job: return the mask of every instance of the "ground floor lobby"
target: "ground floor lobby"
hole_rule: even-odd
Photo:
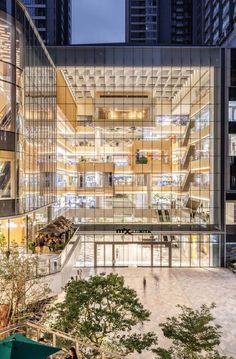
[[[179,233],[167,232],[162,234],[153,231],[143,230],[144,233],[133,232],[127,228],[123,230],[113,231],[80,231],[80,227],[77,233],[80,241],[79,254],[76,264],[77,267],[173,267],[219,267],[221,264],[221,237],[219,234],[199,233]]]
[[[165,321],[166,317],[178,314],[176,306],[178,304],[197,308],[202,304],[210,305],[212,302],[216,303],[216,307],[213,313],[216,318],[216,323],[222,325],[222,341],[220,349],[224,354],[236,358],[236,308],[235,304],[236,296],[236,276],[226,269],[214,268],[112,268],[102,268],[92,269],[82,269],[83,276],[86,276],[97,273],[114,271],[114,272],[124,276],[126,284],[136,290],[143,303],[152,313],[150,322],[139,328],[140,331],[149,330],[155,331],[159,337],[159,344],[165,346],[167,344],[159,329],[158,324]],[[144,353],[140,358],[149,359],[148,353]],[[146,277],[146,288],[143,287],[143,277]]]

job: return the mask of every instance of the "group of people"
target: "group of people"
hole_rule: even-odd
[[[39,250],[42,255],[45,246],[47,246],[48,247],[50,252],[54,252],[65,242],[59,237],[57,237],[53,234],[49,235],[47,234],[45,235],[41,233],[37,236],[36,241],[36,247],[39,247]]]
[[[39,249],[40,253],[43,253],[43,250],[46,245],[49,248],[50,252],[54,252],[57,250],[63,249],[63,245],[70,239],[74,232],[76,228],[72,221],[62,216],[60,216],[52,222],[50,223],[45,227],[40,230],[35,242],[35,246],[40,248]]]

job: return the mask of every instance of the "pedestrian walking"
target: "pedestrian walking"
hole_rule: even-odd
[[[147,278],[143,277],[143,288],[145,291],[146,287],[146,279]]]

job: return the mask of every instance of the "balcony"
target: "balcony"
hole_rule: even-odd
[[[65,185],[63,186],[57,187],[57,194],[64,194],[68,193],[69,194],[73,194],[81,196],[113,196],[113,187],[109,186],[105,187],[83,187],[81,188],[76,185]]]
[[[111,187],[91,187],[81,188],[77,188],[76,194],[82,196],[113,196],[114,192],[113,191],[113,187],[109,186]]]
[[[210,133],[210,127],[211,126],[207,125],[206,126],[196,131],[192,131],[191,136],[191,144],[193,144],[207,137],[209,137]]]
[[[130,110],[124,111],[118,110],[116,111],[110,110],[103,108],[99,108],[98,110],[96,123],[97,122],[107,122],[113,124],[122,123],[123,125],[127,123],[127,125],[134,124],[137,122],[139,124],[143,122],[144,121],[148,121],[149,119],[149,113],[148,109],[139,110],[131,111]]]
[[[82,162],[77,164],[77,171],[83,173],[89,172],[93,173],[97,172],[101,172],[105,173],[110,172],[114,173],[114,165],[113,163],[103,162]]]
[[[196,160],[191,161],[191,171],[195,172],[196,171],[204,171],[209,170],[210,166],[210,158],[208,157],[206,158],[200,158]]]
[[[172,169],[171,163],[165,163],[165,161],[159,160],[148,160],[147,163],[142,164],[138,163],[139,164],[135,163],[133,164],[132,169],[134,173],[154,173],[171,172],[171,167]]]
[[[121,166],[115,165],[114,172],[114,173],[119,174],[119,173],[123,174],[126,173],[131,173],[132,171],[131,165],[125,165]]]
[[[120,194],[118,193],[124,194],[122,193],[127,194],[140,193],[147,192],[147,186],[138,186],[134,184],[130,184],[126,185],[116,185],[114,186],[115,194]]]
[[[154,185],[153,187],[152,185],[152,189],[153,193],[164,193],[162,192],[169,193],[178,193],[182,191],[180,186],[176,185],[168,185],[158,186]]]
[[[60,170],[58,171],[63,171],[76,172],[76,165],[69,164],[64,162],[57,162],[57,171]]]
[[[192,183],[190,187],[190,189],[189,193],[192,198],[198,198],[196,199],[207,200],[207,202],[210,198],[210,194],[209,185],[204,187],[204,186],[200,185],[202,184],[197,185]]]

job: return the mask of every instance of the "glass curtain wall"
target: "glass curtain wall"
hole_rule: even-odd
[[[70,86],[70,90],[77,107],[76,121],[72,123],[74,134],[65,127],[60,129],[64,142],[64,148],[60,147],[61,160],[65,164],[57,178],[58,184],[67,183],[59,200],[73,210],[74,215],[80,223],[112,223],[175,224],[213,225],[219,228],[219,200],[220,188],[219,179],[220,157],[219,149],[220,145],[218,112],[219,100],[219,71],[220,61],[219,52],[211,49],[190,49],[112,48],[77,48],[77,50],[57,50],[54,54],[61,75]],[[72,104],[63,101],[59,106],[65,106],[69,109]],[[66,86],[61,84],[57,91],[66,92]]]
[[[91,232],[84,232],[80,234],[80,252],[76,265],[79,267],[88,267],[99,266],[103,267],[116,266],[114,267],[130,266],[177,267],[219,267],[220,252],[219,243],[219,235],[215,234],[210,235],[208,234],[164,234],[166,235],[154,234],[150,235],[146,234],[138,234],[130,236],[110,233],[104,234],[95,234]]]
[[[41,40],[34,29],[31,21],[19,2],[12,1],[2,1],[0,11],[0,45],[1,49],[0,58],[0,142],[1,149],[0,164],[0,216],[6,216],[19,215],[53,203],[55,199],[56,149],[56,80],[54,66]]]

